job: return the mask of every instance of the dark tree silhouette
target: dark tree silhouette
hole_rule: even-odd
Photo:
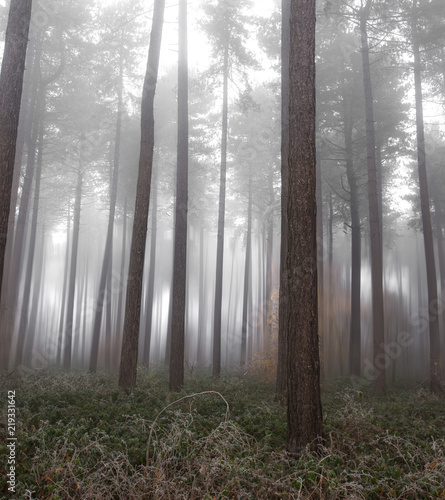
[[[136,383],[141,303],[144,264],[149,203],[153,157],[154,145],[154,99],[158,72],[164,15],[165,0],[155,0],[148,58],[143,90],[141,108],[141,142],[133,228],[130,256],[122,346],[119,375],[119,386],[127,390],[132,390]]]
[[[368,198],[371,254],[372,311],[373,315],[373,332],[374,366],[375,370],[374,377],[374,389],[377,394],[386,394],[385,370],[386,366],[385,359],[385,351],[383,290],[383,256],[382,247],[381,220],[379,210],[380,201],[376,156],[376,146],[372,89],[367,24],[373,0],[368,0],[360,12],[360,25],[364,90],[365,105],[366,127],[367,168],[368,176]]]
[[[176,191],[175,226],[174,259],[173,268],[172,310],[169,390],[177,391],[182,387],[184,378],[184,351],[186,296],[187,241],[188,188],[188,70],[187,47],[187,0],[180,0],[178,21],[179,29],[179,36],[178,45],[179,49],[178,70],[178,111],[177,168]]]
[[[286,389],[287,379],[287,367],[286,363],[287,355],[287,310],[288,306],[287,281],[286,279],[287,271],[284,265],[287,252],[287,211],[288,189],[288,164],[289,132],[289,63],[290,41],[290,0],[282,0],[282,27],[281,50],[281,162],[281,243],[280,258],[281,262],[280,273],[279,314],[279,326],[276,392],[278,396],[284,395]]]
[[[322,432],[322,414],[320,394],[320,372],[318,322],[316,214],[315,88],[315,0],[292,0],[290,17],[289,96],[289,145],[287,217],[287,249],[281,276],[285,274],[286,286],[289,302],[286,308],[287,362],[287,448],[290,453],[297,453],[309,444],[313,449],[320,443]]]

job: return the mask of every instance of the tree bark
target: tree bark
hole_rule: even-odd
[[[140,322],[142,283],[145,255],[147,226],[150,191],[154,144],[154,99],[158,72],[164,13],[165,0],[155,0],[146,75],[145,76],[141,108],[141,143],[134,217],[126,300],[124,325],[119,377],[119,386],[127,390],[131,390],[135,387],[137,374],[138,344]]]
[[[314,450],[322,441],[322,412],[320,394],[320,372],[318,322],[316,218],[316,186],[315,77],[315,0],[291,0],[290,33],[289,140],[287,219],[287,251],[281,276],[286,275],[286,288],[289,299],[286,318],[287,334],[287,450],[292,453],[298,453],[308,445]]]

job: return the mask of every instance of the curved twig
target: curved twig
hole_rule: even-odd
[[[152,435],[155,426],[158,419],[161,415],[165,411],[172,406],[184,400],[207,394],[215,394],[221,397],[221,399],[225,402],[226,406],[226,410],[225,421],[227,421],[229,417],[230,409],[229,405],[225,398],[222,395],[222,394],[216,391],[203,391],[203,392],[191,394],[183,397],[169,404],[165,407],[159,412],[151,426],[146,450],[146,466],[148,466],[150,458],[149,454],[150,452],[150,447]]]

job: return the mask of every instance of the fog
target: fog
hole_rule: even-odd
[[[89,369],[96,310],[102,308],[97,368],[115,373],[119,369],[140,146],[140,108],[152,13],[145,1],[93,2],[78,0],[35,5],[31,25],[17,145],[12,216],[10,220],[1,302],[2,368],[28,370],[63,364],[64,345],[72,339],[71,368]],[[439,316],[441,375],[445,377],[443,354],[445,346],[443,216],[444,192],[444,8],[441,2],[427,1],[419,16],[429,209],[432,221],[438,302],[432,305],[428,298],[425,249],[418,178],[412,41],[405,2],[377,3],[368,21],[383,243],[384,346],[387,382],[416,384],[429,378],[429,324],[431,313]],[[271,0],[256,3],[239,2],[239,15],[246,20],[229,70],[227,164],[221,328],[221,362],[224,370],[239,370],[266,359],[277,364],[281,221],[281,175],[280,4]],[[370,237],[367,192],[365,106],[357,2],[320,2],[317,14],[317,100],[318,216],[321,222],[318,238],[320,353],[324,378],[350,375],[351,307],[359,308],[361,376],[374,377]],[[189,5],[189,158],[185,367],[212,366],[223,94],[216,21],[198,0]],[[177,135],[177,14],[175,5],[168,1],[155,102],[155,141],[141,306],[138,365],[159,366],[169,362],[174,243]],[[100,276],[105,253],[114,166],[119,170],[107,286],[100,290]],[[359,252],[359,305],[351,304],[352,253]],[[6,28],[8,8],[0,7],[2,35]],[[247,333],[246,361],[242,355],[243,323]],[[361,244],[351,249],[353,230]],[[247,320],[243,320],[243,298],[247,305]],[[69,325],[73,336],[65,337]]]

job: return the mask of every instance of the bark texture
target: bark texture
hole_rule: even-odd
[[[287,218],[287,252],[285,261],[286,285],[289,299],[286,318],[287,332],[287,450],[292,453],[297,453],[307,446],[315,449],[320,442],[322,434],[322,414],[320,394],[320,373],[318,321],[316,216],[316,161],[315,138],[315,0],[291,0],[290,35],[289,144]]]

